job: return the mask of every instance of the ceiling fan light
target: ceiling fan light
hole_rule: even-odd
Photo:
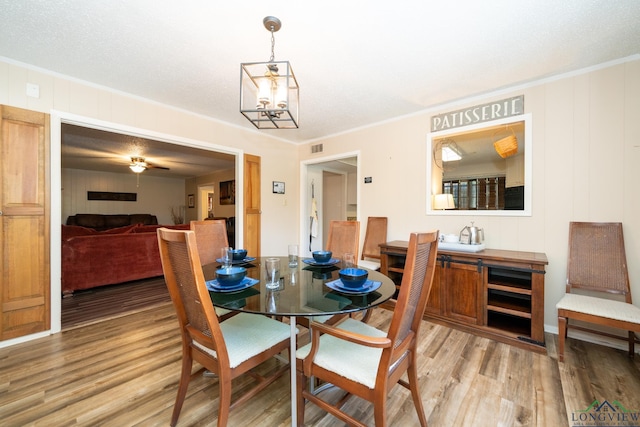
[[[135,173],[142,173],[145,169],[146,171],[146,167],[138,163],[134,163],[129,166],[131,170]]]

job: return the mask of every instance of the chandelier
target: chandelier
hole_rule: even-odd
[[[259,129],[293,129],[298,127],[299,87],[289,61],[274,61],[275,34],[281,27],[281,22],[277,17],[268,16],[263,19],[264,26],[271,34],[271,56],[268,62],[241,63],[240,106],[240,112]]]

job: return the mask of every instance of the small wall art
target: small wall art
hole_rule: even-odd
[[[285,183],[283,182],[273,181],[273,193],[278,194],[285,194]]]
[[[236,193],[235,184],[235,180],[226,181],[220,182],[220,205],[235,205],[235,199]]]

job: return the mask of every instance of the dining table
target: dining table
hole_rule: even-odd
[[[327,262],[319,263],[312,258],[299,258],[296,266],[289,266],[289,257],[279,257],[281,266],[280,279],[275,289],[267,289],[267,275],[264,265],[266,259],[271,257],[246,258],[239,261],[232,261],[233,266],[241,266],[246,268],[247,283],[227,290],[215,283],[216,270],[222,266],[222,260],[202,266],[213,306],[233,311],[289,318],[291,330],[290,337],[291,409],[291,424],[295,425],[297,412],[295,355],[298,330],[296,318],[302,315],[312,321],[322,321],[329,316],[360,312],[379,306],[394,296],[397,288],[391,279],[378,271],[368,270],[368,281],[359,289],[345,288],[339,278],[339,271],[345,267],[343,261],[335,258]]]

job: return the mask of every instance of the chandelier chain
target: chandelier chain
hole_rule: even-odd
[[[269,62],[274,62],[274,57],[275,57],[274,53],[275,43],[274,28],[272,25],[270,30],[271,32],[271,54]]]

